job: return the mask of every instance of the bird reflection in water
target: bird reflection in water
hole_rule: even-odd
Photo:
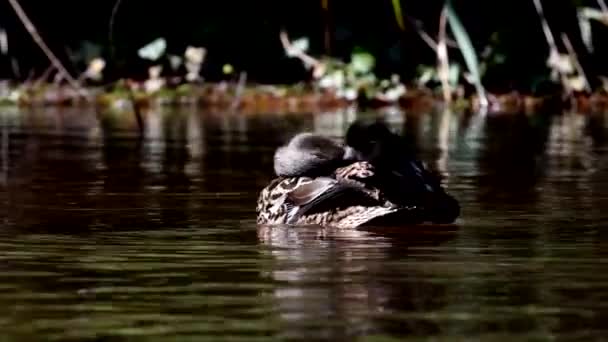
[[[418,225],[414,227],[384,227],[360,229],[337,229],[329,227],[303,226],[258,226],[258,238],[261,244],[268,248],[273,260],[265,275],[277,284],[272,294],[288,337],[341,339],[363,334],[389,333],[395,335],[423,335],[437,333],[440,328],[440,323],[425,316],[428,311],[445,310],[450,301],[449,283],[458,276],[458,272],[442,263],[441,246],[456,238],[458,233],[457,227],[451,225],[428,227]],[[326,325],[327,320],[337,324]],[[407,275],[395,278],[395,274]]]

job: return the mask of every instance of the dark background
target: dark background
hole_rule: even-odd
[[[284,27],[291,37],[308,36],[311,42],[311,54],[319,55],[327,53],[347,60],[353,48],[359,45],[376,55],[378,75],[397,73],[408,79],[413,78],[419,64],[435,64],[435,53],[424,44],[406,19],[406,31],[401,31],[396,21],[391,1],[363,1],[329,0],[329,12],[324,12],[320,1],[293,0],[289,1],[203,1],[181,0],[165,1],[123,0],[115,18],[115,55],[110,55],[108,32],[110,16],[115,2],[111,0],[20,0],[21,4],[53,51],[63,59],[73,72],[83,66],[75,66],[67,59],[66,46],[75,49],[85,40],[104,45],[104,56],[110,60],[107,70],[107,78],[145,76],[147,64],[137,57],[137,49],[160,36],[167,39],[169,53],[182,54],[187,45],[204,46],[209,50],[202,74],[208,81],[223,78],[221,68],[224,63],[231,63],[237,71],[247,71],[250,80],[265,83],[290,83],[304,80],[309,76],[299,61],[285,56],[278,37],[279,30]],[[489,71],[484,80],[489,89],[529,88],[537,77],[548,74],[545,65],[548,49],[532,0],[460,0],[453,3],[479,53],[488,44],[493,33],[498,38],[492,45],[505,53],[507,63]],[[601,43],[608,29],[597,23],[593,24],[595,54],[588,56],[581,42],[576,15],[576,5],[597,6],[595,1],[552,0],[543,2],[547,18],[557,40],[561,32],[566,32],[573,42],[588,74],[597,75],[606,73],[606,50]],[[40,75],[50,64],[27,33],[7,1],[0,3],[0,23],[8,32],[10,53],[18,58],[23,79],[32,68]],[[404,15],[420,20],[431,35],[436,36],[439,14],[444,1],[400,1]],[[326,50],[324,39],[325,24],[331,29],[330,51]],[[12,77],[9,65],[3,57],[1,70],[3,78]],[[461,58],[456,49],[450,49],[450,58]],[[591,76],[592,83],[598,81]]]

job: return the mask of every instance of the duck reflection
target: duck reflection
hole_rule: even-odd
[[[450,300],[449,285],[458,275],[441,266],[431,267],[423,261],[441,260],[441,253],[434,254],[428,251],[439,248],[457,237],[457,231],[454,226],[408,228],[373,230],[345,230],[330,228],[306,227],[260,226],[257,231],[260,243],[267,247],[273,259],[266,272],[267,276],[278,284],[273,294],[285,330],[298,337],[323,337],[333,339],[340,339],[364,333],[414,334],[419,335],[437,332],[440,328],[438,322],[423,317],[425,312],[445,310]],[[325,323],[329,321],[338,323],[334,326]]]

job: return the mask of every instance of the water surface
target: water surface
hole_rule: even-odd
[[[267,340],[436,340],[599,340],[608,334],[608,237],[604,227],[608,219],[608,176],[606,172],[605,117],[599,114],[546,116],[457,114],[342,111],[312,114],[275,114],[241,115],[183,110],[150,112],[146,122],[146,139],[138,141],[134,120],[127,115],[99,115],[89,110],[29,110],[1,109],[0,266],[0,336],[2,340],[174,340],[178,341]],[[444,176],[447,188],[462,202],[463,214],[455,226],[346,231],[310,228],[265,228],[254,225],[256,193],[271,179],[273,149],[291,134],[305,129],[338,136],[357,115],[384,115],[396,129],[414,138],[425,162]]]

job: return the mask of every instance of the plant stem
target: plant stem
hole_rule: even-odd
[[[438,71],[438,75],[441,81],[442,85],[444,100],[448,106],[452,100],[452,94],[451,87],[449,83],[449,61],[446,40],[447,9],[444,7],[441,13],[439,25],[439,32],[437,46]]]
[[[26,29],[36,43],[50,61],[70,84],[75,90],[83,92],[86,94],[86,92],[71,75],[42,39],[37,30],[20,5],[17,0],[8,0],[10,4]]]
[[[587,91],[591,91],[589,82],[581,65],[575,50],[572,45],[567,35],[568,34],[562,33],[561,37],[564,44],[569,54],[572,59],[577,70],[579,74],[583,79],[585,83],[585,88]]]
[[[111,54],[112,57],[115,57],[114,34],[115,19],[119,8],[122,2],[122,0],[117,0],[114,5],[111,14],[109,22],[109,27],[108,36]]]

